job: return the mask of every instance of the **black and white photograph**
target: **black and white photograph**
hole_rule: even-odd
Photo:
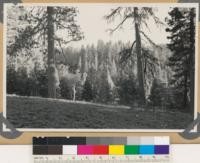
[[[125,4],[82,3],[47,4],[33,4],[5,4],[4,9],[4,108],[4,114],[9,122],[16,128],[23,130],[29,129],[34,131],[46,129],[58,129],[80,131],[132,131],[141,130],[145,131],[152,130],[183,130],[194,120],[197,112],[196,107],[197,52],[198,46],[197,38],[198,20],[198,5],[190,3],[184,4],[139,4],[135,3]]]

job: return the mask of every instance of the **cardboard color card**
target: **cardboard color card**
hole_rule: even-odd
[[[62,153],[69,154],[81,153],[82,155],[94,153],[98,155],[109,153],[116,155],[145,153],[150,154],[162,154],[169,150],[167,144],[168,140],[161,137],[168,136],[172,144],[200,144],[200,127],[198,127],[200,122],[199,91],[199,49],[200,13],[198,0],[147,0],[103,0],[99,1],[83,0],[74,1],[70,0],[18,0],[2,1],[0,4],[0,88],[1,92],[0,97],[0,145],[32,145],[32,139],[37,152],[42,151],[54,155]]]

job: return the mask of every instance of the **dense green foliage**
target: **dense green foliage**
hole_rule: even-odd
[[[161,95],[164,93],[164,88],[158,79],[154,79],[151,89],[150,96],[149,95],[150,104],[154,106],[161,106],[164,100],[163,97],[165,96]]]
[[[86,101],[92,101],[93,97],[92,87],[89,80],[88,79],[87,77],[85,84],[84,82],[84,84],[82,94],[82,99]]]
[[[118,83],[119,85],[118,92],[120,101],[119,101],[120,103],[125,105],[130,104],[128,105],[132,104],[130,105],[136,104],[139,99],[138,88],[137,90],[136,79],[134,77],[130,76],[128,78],[122,79],[124,78],[119,79]]]
[[[28,76],[27,69],[23,67],[22,67],[17,71],[11,67],[7,69],[7,93],[11,94],[15,94],[25,96],[39,96],[46,97],[48,96],[47,89],[47,80],[48,82],[46,71],[44,70],[38,69],[40,70],[32,71]]]
[[[169,45],[168,43],[168,48],[172,51],[172,55],[169,59],[168,64],[171,68],[173,71],[173,76],[171,79],[170,83],[174,90],[177,101],[177,107],[184,109],[190,106],[192,111],[193,110],[194,110],[193,106],[194,106],[194,70],[194,65],[195,43],[195,9],[193,8],[189,9],[179,8],[174,8],[169,12],[170,18],[166,19],[169,26],[170,27],[165,30],[171,34],[168,38],[170,41]]]

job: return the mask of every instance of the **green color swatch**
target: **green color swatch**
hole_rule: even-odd
[[[139,154],[139,146],[137,145],[126,145],[125,148],[125,153],[126,155],[133,154]]]

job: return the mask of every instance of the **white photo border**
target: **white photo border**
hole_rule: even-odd
[[[199,34],[198,34],[200,26],[199,25],[198,19],[199,15],[199,4],[197,3],[143,3],[102,3],[96,2],[80,3],[76,2],[72,3],[50,3],[46,2],[48,3],[20,3],[16,5],[21,6],[74,6],[79,5],[77,6],[84,5],[104,5],[108,6],[109,5],[112,7],[120,7],[118,6],[127,7],[134,6],[141,7],[166,7],[194,7],[196,10],[196,19],[195,26],[196,24],[195,33],[195,78],[194,99],[194,119],[197,118],[198,111],[197,107],[198,93],[198,77],[199,79],[198,72],[198,65],[199,55],[198,57],[199,42],[198,38]],[[137,132],[152,133],[164,133],[175,133],[182,132],[185,130],[183,129],[78,129],[80,128],[73,129],[47,128],[15,128],[19,131],[24,132],[81,132],[93,132],[91,133],[104,132],[108,133],[112,132],[117,133],[117,132],[124,133],[132,132],[137,133]],[[6,39],[7,29],[6,27],[7,23],[7,7],[14,4],[4,3],[4,9],[3,13],[4,18],[3,29],[3,115],[6,119],[6,43],[7,37]],[[4,126],[3,129],[5,131],[9,131],[9,129]],[[193,131],[197,130],[196,126]]]

